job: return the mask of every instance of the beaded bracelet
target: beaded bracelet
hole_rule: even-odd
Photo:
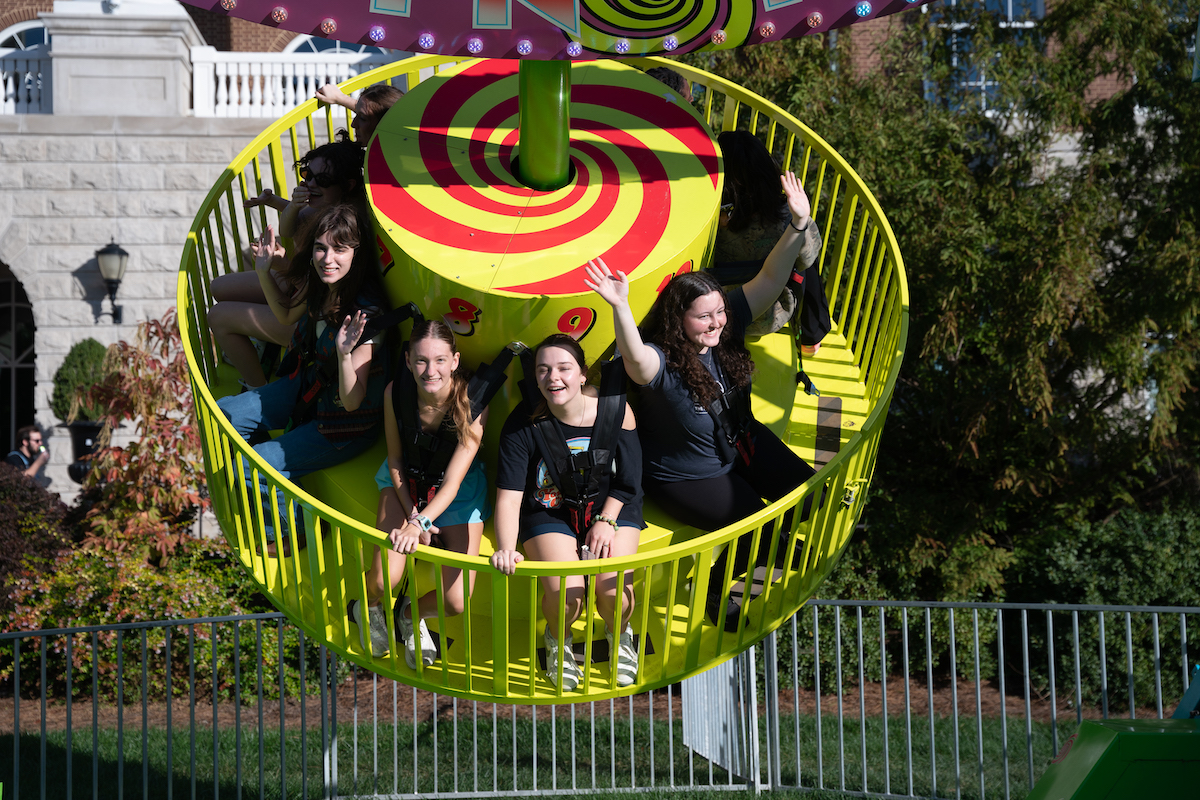
[[[615,531],[619,529],[619,525],[616,520],[601,514],[594,517],[594,521],[599,522],[603,522],[611,525]]]

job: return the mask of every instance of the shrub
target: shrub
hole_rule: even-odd
[[[1200,606],[1200,515],[1193,509],[1167,508],[1160,512],[1125,511],[1109,520],[1054,529],[1020,543],[1008,581],[1009,595],[1014,601],[1109,605]],[[1164,615],[1159,621],[1159,650],[1162,654],[1161,674],[1156,676],[1156,664],[1144,655],[1154,652],[1154,615],[1130,614],[1128,635],[1124,612],[1105,613],[1105,666],[1107,673],[1106,697],[1102,697],[1100,649],[1085,643],[1099,643],[1099,617],[1094,613],[1080,613],[1078,623],[1081,643],[1080,666],[1083,702],[1096,706],[1106,701],[1111,711],[1128,707],[1130,642],[1133,648],[1132,673],[1135,702],[1150,703],[1158,691],[1156,684],[1160,679],[1164,707],[1175,704],[1183,688],[1178,659],[1184,645],[1178,620]],[[1030,625],[1030,669],[1036,687],[1049,688],[1049,638],[1043,612]],[[1074,674],[1072,622],[1059,617],[1054,628],[1054,667],[1059,677]],[[1194,627],[1189,625],[1187,651],[1193,653],[1200,647],[1200,639]],[[1019,624],[1010,633],[1019,636]]]
[[[21,572],[11,593],[12,608],[4,627],[7,632],[244,614],[270,610],[224,540],[190,540],[177,549],[175,558],[162,567],[152,567],[134,553],[81,548],[61,553],[48,573]],[[250,702],[257,696],[253,673],[261,659],[264,676],[264,696],[278,697],[279,641],[282,633],[286,693],[299,693],[300,632],[289,624],[263,623],[261,653],[256,646],[256,625],[242,622],[236,651],[232,624],[198,625],[171,633],[170,670],[174,696],[193,687],[197,697],[233,700],[232,662],[240,658],[244,680],[240,686],[242,702]],[[77,696],[91,696],[94,655],[97,695],[107,702],[116,700],[118,689],[118,655],[123,669],[125,699],[130,702],[142,695],[142,635],[140,631],[97,633],[95,651],[90,633],[76,633],[72,639],[72,692]],[[147,699],[160,700],[166,697],[166,630],[158,627],[145,631]],[[46,691],[50,698],[65,697],[67,664],[65,636],[47,638]],[[41,690],[41,657],[36,640],[24,640],[21,650],[21,693],[35,697]],[[307,639],[303,647],[304,660],[315,685],[319,643]],[[12,647],[0,651],[0,681],[12,682],[14,671]],[[213,687],[214,631],[217,666],[221,680]]]
[[[33,573],[41,573],[51,565],[55,557],[68,543],[64,530],[63,522],[67,509],[60,500],[16,469],[5,465],[0,465],[0,610],[9,608],[8,589],[15,574],[24,569]]]
[[[108,409],[102,419],[107,425],[80,498],[94,504],[86,514],[85,545],[112,550],[136,549],[145,559],[166,560],[188,539],[195,514],[209,504],[202,490],[205,478],[188,373],[174,308],[161,319],[140,323],[135,343],[121,341],[114,346],[109,357],[111,368],[102,381],[85,392],[88,402]],[[137,439],[126,447],[105,446],[108,431],[126,421],[134,423]]]
[[[79,395],[101,381],[104,377],[107,348],[93,338],[86,338],[74,344],[54,376],[54,382],[51,403],[52,412],[64,422],[72,419],[72,411],[76,420],[98,420],[105,408],[92,402],[82,401],[73,409]]]

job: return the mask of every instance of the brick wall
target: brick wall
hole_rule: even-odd
[[[222,51],[253,52],[281,52],[288,43],[296,37],[295,33],[278,29],[188,5],[184,6],[200,30],[207,43]]]
[[[52,12],[53,0],[0,0],[0,31],[19,22],[36,19],[39,12]]]

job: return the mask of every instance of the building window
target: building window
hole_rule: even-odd
[[[349,53],[353,54],[370,53],[387,53],[392,51],[387,49],[350,42],[332,40],[306,35],[300,35],[288,43],[282,52],[287,53]]]
[[[0,263],[0,453],[9,453],[13,448],[16,430],[25,425],[34,424],[34,405],[35,367],[34,337],[35,329],[32,307],[21,284],[4,265]]]
[[[946,32],[947,50],[955,73],[954,84],[957,96],[947,99],[953,108],[973,100],[983,111],[993,111],[1001,105],[998,82],[988,78],[987,67],[989,60],[986,54],[974,54],[974,25],[971,18],[982,13],[996,16],[1000,29],[1009,31],[1016,42],[1036,41],[1038,25],[1045,15],[1045,0],[943,0],[923,7],[922,12],[932,14],[936,24]],[[927,83],[926,92],[928,99],[937,99],[936,88]]]
[[[9,50],[27,50],[49,42],[49,38],[43,23],[37,19],[18,23],[0,31],[0,51]]]

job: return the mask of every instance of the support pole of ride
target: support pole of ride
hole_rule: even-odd
[[[567,61],[521,61],[519,71],[519,148],[517,177],[525,185],[537,190],[549,191],[564,187],[569,180],[570,80],[571,63]]]

